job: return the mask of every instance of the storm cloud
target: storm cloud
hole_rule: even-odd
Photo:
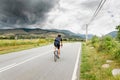
[[[12,25],[10,26],[17,25],[27,25],[34,24],[38,22],[41,23],[46,19],[47,15],[46,15],[54,6],[55,5],[58,3],[58,0],[0,0],[0,23],[2,27],[2,23],[3,24],[7,26],[10,25],[8,26]]]

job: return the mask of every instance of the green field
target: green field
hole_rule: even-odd
[[[41,46],[49,44],[53,42],[53,39],[22,39],[20,40],[0,40],[0,54],[5,54],[11,52],[23,50],[32,48]]]

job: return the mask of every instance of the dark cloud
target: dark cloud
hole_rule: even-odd
[[[42,22],[41,23],[46,19],[46,13],[50,11],[54,6],[54,5],[58,3],[58,0],[0,0],[0,24],[6,24],[7,27],[8,23],[10,25],[21,25],[34,24],[38,22]]]

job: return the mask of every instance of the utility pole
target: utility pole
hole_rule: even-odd
[[[86,24],[86,43],[88,39],[88,24]]]

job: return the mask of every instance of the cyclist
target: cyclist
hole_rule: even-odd
[[[54,41],[55,51],[57,47],[58,50],[58,57],[60,57],[60,46],[63,46],[62,41],[61,35],[59,33],[58,35],[55,39]]]

